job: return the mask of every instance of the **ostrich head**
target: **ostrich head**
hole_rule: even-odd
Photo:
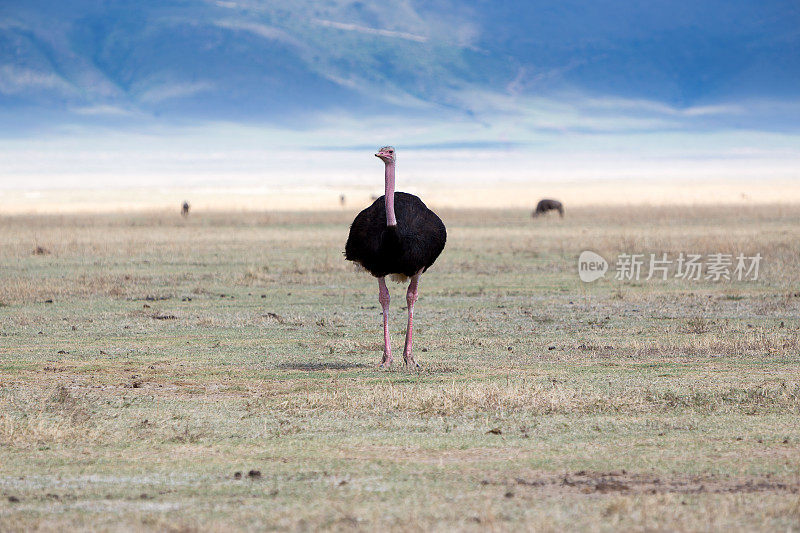
[[[396,159],[394,147],[390,146],[384,146],[379,149],[378,153],[374,154],[381,159],[387,164],[394,163]]]

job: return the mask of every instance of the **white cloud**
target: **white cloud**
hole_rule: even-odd
[[[133,111],[123,107],[105,104],[100,104],[96,105],[73,108],[72,111],[80,115],[99,116],[129,116],[137,113]]]
[[[249,32],[264,38],[284,43],[298,48],[307,49],[307,45],[280,28],[257,23],[238,20],[218,20],[213,24],[223,28]]]
[[[457,91],[452,97],[459,106],[470,111],[482,123],[503,129],[512,138],[524,138],[537,131],[580,132],[584,131],[615,132],[657,130],[679,127],[680,122],[669,108],[653,102],[634,102],[626,100],[609,101],[583,98],[576,96],[561,99],[509,94],[479,89]]]
[[[326,27],[330,27],[346,31],[353,31],[361,33],[386,37],[398,38],[423,43],[428,41],[427,37],[406,32],[397,31],[373,28],[355,24],[338,22],[321,19],[315,19],[314,23],[320,26]]]
[[[213,84],[209,82],[196,82],[192,83],[187,83],[167,84],[154,87],[143,92],[139,100],[148,103],[158,103],[165,100],[189,96],[202,92],[210,90],[214,88]]]
[[[734,105],[711,105],[707,106],[699,106],[678,110],[679,114],[690,117],[697,116],[724,115],[738,115],[744,112],[743,106]]]
[[[0,68],[0,93],[5,94],[18,94],[33,89],[57,90],[61,92],[70,93],[75,92],[74,87],[64,79],[51,73],[45,73],[26,68],[19,67],[14,65],[2,65]]]
[[[587,108],[601,110],[617,114],[624,112],[641,113],[679,117],[687,117],[737,115],[744,112],[744,108],[740,105],[726,104],[699,106],[684,108],[670,106],[664,103],[642,99],[628,99],[616,97],[594,97],[583,99]]]

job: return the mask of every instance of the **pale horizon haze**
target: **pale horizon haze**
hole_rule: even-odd
[[[661,2],[633,5],[626,2],[503,3],[477,2],[306,2],[214,1],[162,2],[80,1],[68,4],[39,0],[3,3],[0,14],[0,211],[13,212],[81,209],[166,207],[188,195],[207,208],[217,208],[337,207],[339,194],[347,194],[354,208],[382,190],[382,167],[372,155],[379,146],[392,143],[397,149],[399,189],[429,193],[431,203],[450,206],[525,206],[541,195],[561,194],[574,202],[800,202],[797,183],[800,174],[800,8],[796,3],[771,1],[756,4]]]

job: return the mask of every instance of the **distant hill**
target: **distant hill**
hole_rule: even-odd
[[[0,3],[0,115],[14,128],[13,117],[23,116],[30,121],[112,122],[163,119],[171,121],[216,120],[271,122],[312,121],[317,111],[424,114],[439,110],[468,114],[475,111],[465,94],[474,91],[516,96],[570,95],[644,99],[679,108],[750,99],[799,100],[800,88],[800,5],[795,1],[732,2],[728,0],[692,1],[561,1],[503,2],[484,0],[469,2],[437,1],[315,1],[201,0],[161,1],[19,0]]]

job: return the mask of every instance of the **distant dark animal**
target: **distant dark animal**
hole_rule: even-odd
[[[190,204],[186,201],[184,201],[182,205],[181,215],[184,217],[187,217],[189,213],[190,208]]]
[[[533,217],[536,217],[549,211],[554,210],[558,211],[562,219],[564,215],[564,209],[562,203],[559,201],[551,199],[543,199],[538,202],[535,210],[532,214]]]
[[[388,311],[390,295],[384,279],[388,274],[397,281],[411,280],[407,292],[408,324],[404,352],[404,364],[419,368],[412,354],[413,324],[413,308],[418,296],[418,284],[420,276],[431,266],[444,249],[446,241],[446,229],[441,219],[416,196],[402,192],[395,192],[395,171],[396,155],[393,146],[384,146],[376,154],[385,164],[385,194],[375,200],[373,204],[358,214],[351,226],[345,249],[345,258],[360,265],[378,279],[379,297],[383,312],[384,342],[384,352],[381,366],[389,366],[393,363],[388,324]]]
[[[346,198],[344,194],[341,194],[339,198],[340,204],[341,206],[345,206],[346,202]]]

